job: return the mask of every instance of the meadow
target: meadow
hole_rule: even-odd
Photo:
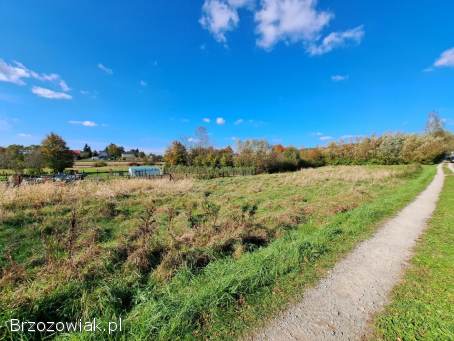
[[[12,188],[0,184],[0,324],[11,318],[39,321],[72,321],[80,318],[86,320],[96,317],[110,320],[121,316],[127,325],[117,338],[133,339],[154,338],[162,339],[183,338],[233,338],[247,327],[256,325],[291,299],[299,289],[319,278],[339,257],[372,232],[377,223],[402,207],[427,185],[434,173],[434,166],[405,165],[401,166],[342,166],[307,169],[290,173],[254,175],[205,180],[195,179],[170,180],[120,179],[78,182],[73,184],[50,183]],[[77,337],[98,339],[105,336],[85,334]],[[0,332],[0,338],[12,337],[4,327]],[[28,334],[22,334],[23,338],[33,338]]]

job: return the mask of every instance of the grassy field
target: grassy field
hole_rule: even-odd
[[[204,180],[115,180],[64,185],[51,183],[17,188],[0,187],[0,324],[11,318],[38,321],[72,321],[79,318],[86,320],[96,317],[102,320],[125,319],[124,331],[116,337],[133,339],[148,338],[168,339],[193,337],[200,338],[233,338],[279,309],[304,287],[319,278],[339,257],[372,232],[377,223],[403,206],[428,184],[434,173],[434,167],[404,166],[348,166],[311,169],[290,173]],[[85,334],[78,337],[99,339],[104,336]],[[3,327],[0,337],[10,335]]]
[[[454,174],[449,170],[445,169],[447,177],[438,206],[427,230],[416,248],[414,257],[402,283],[394,290],[391,303],[382,314],[376,318],[376,339],[385,340],[454,340],[454,214]]]

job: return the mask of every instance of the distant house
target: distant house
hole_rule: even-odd
[[[79,150],[71,150],[71,152],[73,155],[75,159],[80,159],[81,153],[81,151]]]
[[[136,158],[135,154],[131,153],[122,153],[121,156],[121,158],[128,160],[134,159]]]
[[[97,156],[93,156],[92,159],[93,160],[107,160],[109,158],[108,153],[104,151],[100,151]]]

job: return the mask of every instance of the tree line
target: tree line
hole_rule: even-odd
[[[138,148],[134,149],[126,150],[123,146],[111,143],[102,150],[98,151],[94,150],[87,144],[85,144],[82,150],[76,155],[76,159],[80,160],[99,157],[102,155],[109,160],[122,160],[122,155],[127,154],[132,156],[137,159],[145,162],[149,161],[154,162],[158,162],[162,161],[162,157],[153,153],[147,154],[143,151],[139,150]]]
[[[200,127],[196,132],[193,145],[188,145],[180,141],[174,141],[164,153],[164,161],[167,166],[189,166],[198,167],[202,166],[219,168],[224,167],[254,167],[258,173],[263,172],[269,173],[295,170],[306,167],[318,167],[326,165],[401,164],[417,163],[428,164],[436,163],[443,159],[447,153],[454,151],[454,135],[444,129],[443,122],[436,113],[429,113],[425,134],[412,134],[392,133],[379,136],[362,137],[348,141],[332,142],[327,147],[304,148],[299,149],[293,146],[271,145],[265,140],[254,140],[238,141],[236,152],[230,147],[218,149],[208,145],[207,131]]]
[[[173,141],[162,156],[153,154],[147,155],[137,149],[128,151],[142,161],[149,163],[164,161],[167,167],[177,166],[216,168],[241,167],[247,169],[254,169],[255,173],[291,171],[307,167],[318,167],[326,165],[397,164],[419,163],[430,164],[438,162],[454,149],[454,135],[443,128],[443,122],[436,113],[429,113],[425,134],[404,134],[398,133],[358,138],[352,141],[331,142],[327,147],[297,148],[292,146],[272,145],[265,140],[254,140],[238,141],[235,151],[232,147],[218,148],[211,146],[206,129],[202,127],[197,128],[194,137],[180,141]],[[76,158],[88,158],[99,154],[86,144],[79,155],[70,150],[63,138],[51,132],[39,145],[26,146],[12,145],[5,148],[0,147],[0,169],[13,169],[17,174],[26,170],[31,174],[40,173],[45,167],[57,172],[61,172],[67,168],[72,167]],[[112,143],[103,150],[109,160],[117,160],[125,151],[123,147]]]
[[[15,144],[4,147],[0,147],[0,169],[7,169],[12,170],[16,173],[22,173],[26,170],[29,175],[41,174],[45,168],[52,170],[55,173],[63,172],[66,168],[71,168],[74,164],[75,160],[84,159],[98,156],[102,152],[106,155],[106,159],[112,160],[116,160],[120,159],[123,153],[128,153],[134,156],[138,160],[148,163],[152,163],[162,161],[162,156],[151,154],[147,155],[138,149],[133,149],[126,151],[122,146],[118,146],[112,143],[107,146],[103,151],[92,151],[91,147],[87,143],[81,151],[70,150],[65,141],[62,137],[54,133],[50,133],[39,145],[26,146]]]
[[[21,145],[11,145],[5,148],[0,147],[0,169],[9,169],[15,171],[15,173],[22,173],[25,168],[31,174],[40,174],[45,167],[51,169],[55,172],[62,172],[65,168],[72,167],[74,162],[74,153],[67,147],[66,143],[61,137],[51,132],[42,142],[41,145],[33,145],[25,147]]]

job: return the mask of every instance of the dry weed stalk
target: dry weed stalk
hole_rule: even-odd
[[[69,227],[67,234],[67,240],[66,245],[68,252],[68,259],[71,267],[73,268],[74,266],[74,260],[75,244],[77,240],[78,236],[78,230],[77,213],[75,208],[73,208],[71,212],[70,222]]]

